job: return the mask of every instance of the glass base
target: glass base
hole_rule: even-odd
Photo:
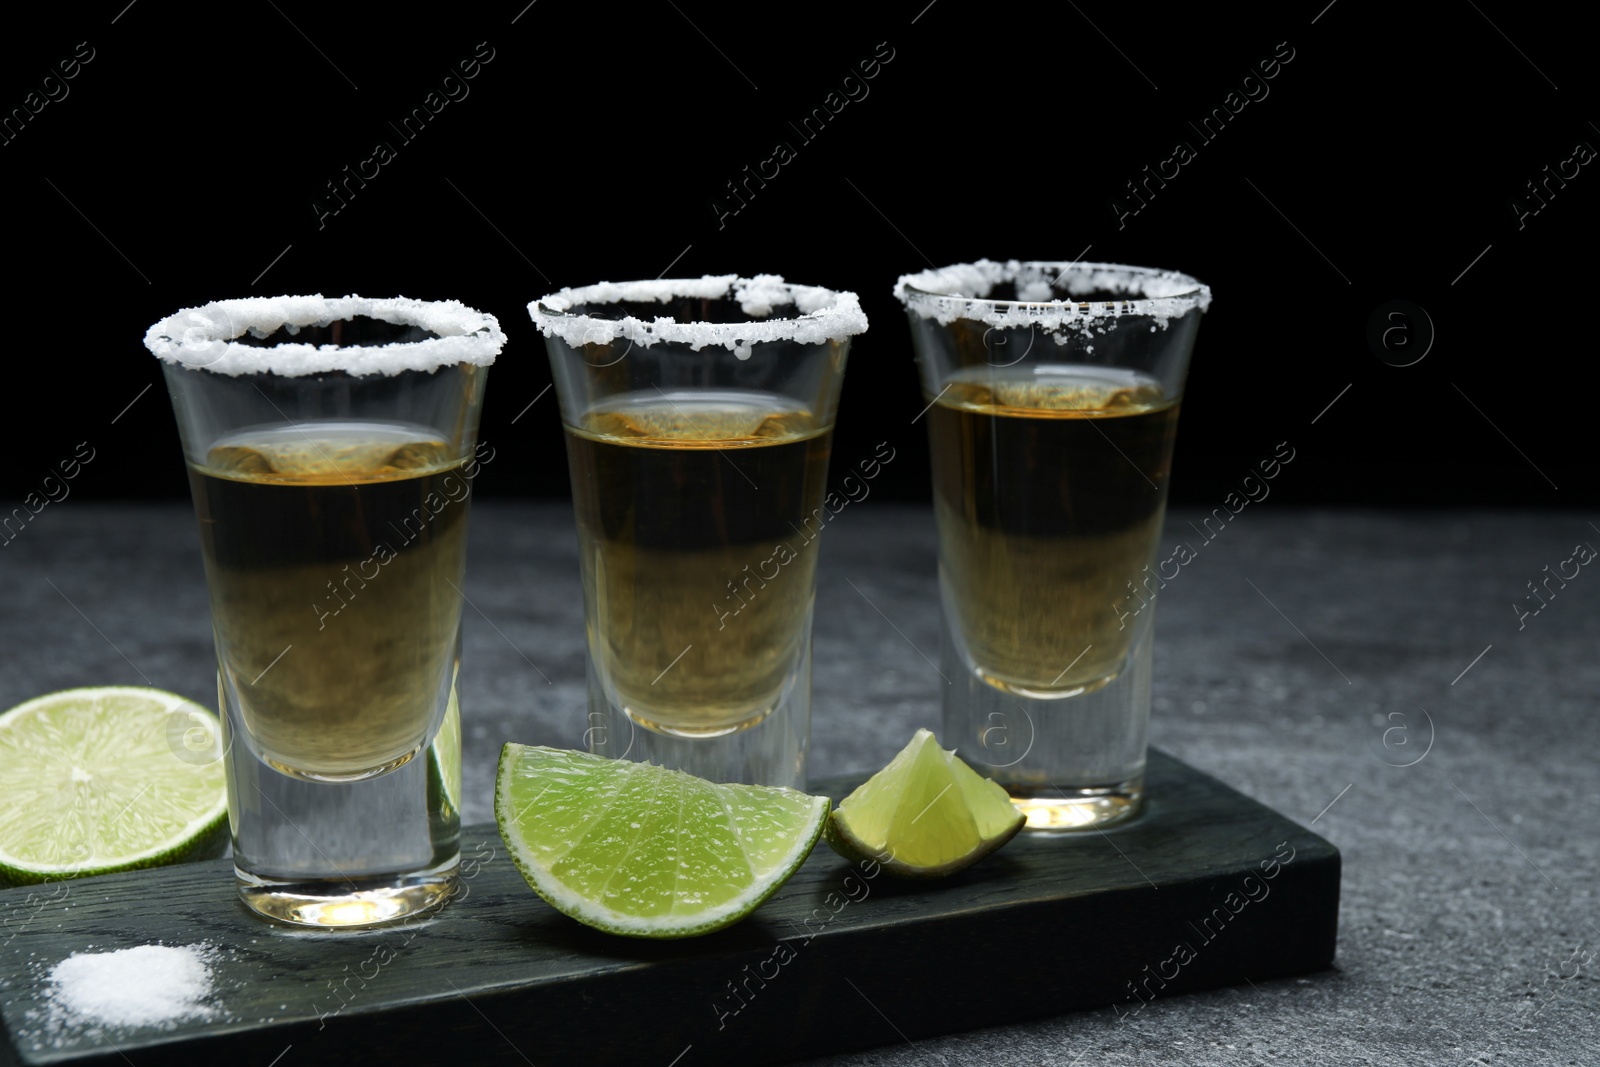
[[[705,728],[682,727],[655,721],[646,714],[628,706],[622,706],[622,712],[635,723],[657,733],[694,740],[722,737],[758,726],[766,720],[775,709],[771,706],[762,709],[745,719],[734,723]]]
[[[1005,787],[1015,807],[1026,816],[1026,831],[1048,833],[1103,829],[1136,817],[1142,806],[1151,673],[1151,612],[1145,612],[1130,640],[1127,656],[1107,677],[1070,690],[1031,690],[996,685],[990,672],[972,661],[961,632],[951,622],[958,616],[943,582],[943,673],[952,683],[944,689],[942,742],[952,745],[973,770]]]
[[[459,857],[436,869],[403,875],[334,881],[280,881],[264,879],[235,868],[239,895],[248,908],[269,919],[304,927],[348,930],[369,928],[405,920],[440,908],[455,891]]]
[[[1121,675],[1121,667],[1103,676],[1083,683],[1061,688],[1031,687],[1004,678],[978,665],[972,669],[986,683],[1003,692],[1035,700],[1059,700],[1078,696],[1105,688]]]
[[[419,744],[416,748],[377,766],[346,774],[319,773],[292,766],[263,753],[258,757],[270,767],[287,777],[316,782],[341,783],[358,782],[380,777],[408,763],[424,750],[424,746]]]
[[[613,699],[596,669],[593,655],[588,658],[588,726],[584,733],[585,746],[594,754],[662,765],[714,781],[786,787],[801,790],[806,788],[805,765],[810,729],[811,646],[807,619],[807,636],[779,697],[770,711],[722,731],[693,733],[656,728]]]
[[[1143,806],[1143,776],[1110,786],[1066,789],[1052,788],[1046,793],[1011,787],[1012,803],[1028,819],[1023,830],[1031,832],[1065,832],[1103,829],[1129,820],[1139,814]]]

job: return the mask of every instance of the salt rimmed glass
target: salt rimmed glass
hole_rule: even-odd
[[[473,476],[489,457],[476,441],[486,373],[505,339],[494,318],[456,303],[312,296],[222,301],[178,313],[150,328],[145,343],[161,359],[188,465],[211,600],[236,878],[243,902],[268,918],[307,926],[350,928],[400,920],[447,900],[459,865],[460,726],[456,695],[467,514]],[[185,759],[218,758],[184,750]]]
[[[1004,785],[1034,831],[1101,828],[1135,815],[1142,804],[1150,694],[1154,603],[1165,581],[1155,567],[1179,408],[1199,319],[1210,303],[1210,289],[1185,274],[1109,264],[984,261],[905,275],[894,290],[908,312],[926,403],[938,528],[945,688],[944,737],[972,765]]]
[[[589,690],[586,744],[597,754],[657,762],[716,780],[803,788],[810,725],[811,627],[817,535],[826,521],[824,494],[831,437],[850,339],[868,325],[855,294],[788,284],[776,276],[722,277],[608,284],[554,293],[528,306],[546,340],[566,435],[584,584]]]

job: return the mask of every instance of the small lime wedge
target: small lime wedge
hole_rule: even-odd
[[[877,860],[889,873],[909,877],[942,877],[964,868],[1006,844],[1023,826],[1026,818],[1014,808],[1006,791],[993,780],[982,778],[952,752],[941,749],[931,731],[919,729],[910,742],[885,766],[843,800],[830,818],[826,834],[830,846],[851,860]]]
[[[576,751],[507,743],[501,753],[495,795],[496,823],[515,863],[534,890],[556,909],[581,922],[606,932],[644,938],[676,938],[705,934],[739,921],[767,899],[798,869],[815,844],[828,813],[829,800],[785,788],[714,783],[679,771]]]
[[[227,803],[219,721],[211,712],[179,696],[156,689],[137,687],[96,687],[62,691],[35,698],[0,715],[0,881],[27,884],[159,865],[219,854],[226,837]]]

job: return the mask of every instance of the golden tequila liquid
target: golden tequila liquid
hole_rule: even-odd
[[[976,670],[993,685],[1034,696],[1065,696],[1099,687],[1116,677],[1136,629],[1113,606],[1127,602],[1153,555],[1163,518],[1178,403],[1166,397],[1157,381],[1131,371],[1084,366],[1043,365],[1002,369],[975,366],[957,373],[929,411],[935,498],[945,579],[961,633]]]
[[[661,731],[690,736],[714,736],[755,724],[771,712],[789,683],[809,630],[816,548],[831,436],[803,405],[775,394],[737,390],[646,391],[613,398],[590,410],[567,433],[592,657],[609,690],[631,718]]]
[[[253,749],[287,775],[351,781],[388,770],[414,757],[431,737],[454,676],[464,563],[468,480],[460,474],[463,462],[433,430],[400,423],[347,421],[306,423],[243,431],[214,442],[203,465],[191,464],[190,479],[198,515],[220,657]]]

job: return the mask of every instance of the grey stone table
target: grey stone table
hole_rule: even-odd
[[[906,1044],[886,1020],[883,1048],[824,1062],[857,1064],[1600,1064],[1600,767],[1600,576],[1586,566],[1535,614],[1527,583],[1543,580],[1585,540],[1600,546],[1600,530],[1580,514],[1296,512],[1250,507],[1207,543],[1181,511],[1169,516],[1164,547],[1187,541],[1197,553],[1163,593],[1157,636],[1152,742],[1322,833],[1344,851],[1344,884],[1337,968],[1323,974],[1153,1002],[1124,1020],[1108,1009]],[[214,703],[211,639],[194,521],[186,505],[114,506],[74,502],[51,506],[0,551],[0,708],[53,689],[89,684],[151,684]],[[839,515],[824,538],[816,603],[813,774],[872,771],[921,726],[938,727],[938,631],[931,512],[865,503]],[[490,819],[494,760],[504,739],[576,747],[584,729],[584,651],[575,539],[567,506],[487,504],[474,511],[461,695],[465,733],[465,814],[470,822]],[[902,981],[887,959],[881,975],[853,976],[858,983]]]

